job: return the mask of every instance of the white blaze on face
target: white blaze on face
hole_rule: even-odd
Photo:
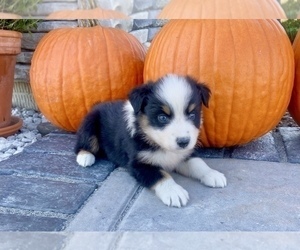
[[[158,88],[155,94],[161,101],[169,107],[171,111],[173,116],[169,124],[166,125],[163,129],[159,128],[154,128],[150,126],[146,126],[144,131],[149,137],[163,148],[167,150],[189,150],[193,148],[196,144],[199,131],[195,126],[192,121],[188,120],[186,116],[186,111],[192,94],[192,90],[190,86],[183,77],[179,77],[174,75],[167,75],[164,79]],[[190,138],[190,142],[186,148],[182,149],[179,147],[176,141],[179,138],[186,138]]]
[[[185,78],[176,76],[177,75],[169,75],[165,78],[164,78],[163,82],[160,86],[158,92],[156,93],[159,98],[162,102],[167,103],[173,110],[176,117],[176,114],[179,118],[180,116],[184,115],[186,109],[189,101],[192,94],[192,91],[190,85],[186,82]]]

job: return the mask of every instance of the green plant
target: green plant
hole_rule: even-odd
[[[16,19],[18,20],[10,19],[0,19],[0,29],[5,30],[10,30],[17,31],[22,33],[27,32],[29,32],[36,29],[38,24],[39,20],[33,19]]]
[[[282,21],[282,26],[283,26],[291,42],[292,44],[300,27],[300,20],[296,19],[290,19],[283,22]]]
[[[38,3],[42,1],[40,0],[9,0],[0,0],[0,12],[5,12],[17,14],[22,15],[27,15],[32,11],[36,9]]]
[[[300,0],[289,0],[281,4],[286,14],[287,18],[292,19],[298,18],[297,17],[297,16],[300,10]]]

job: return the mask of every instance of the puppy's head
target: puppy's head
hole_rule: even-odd
[[[201,119],[201,107],[202,103],[206,106],[208,106],[210,91],[208,87],[203,84],[197,82],[193,79],[189,77],[185,77],[174,75],[167,75],[156,82],[150,82],[135,89],[129,94],[129,100],[133,108],[137,123],[138,129],[143,133],[144,137],[149,143],[160,147],[165,150],[176,151],[188,150],[193,149],[197,141]]]

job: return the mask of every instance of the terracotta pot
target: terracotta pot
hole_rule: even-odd
[[[5,30],[0,30],[0,136],[5,136],[1,134],[1,129],[9,127],[15,125],[14,123],[15,119],[11,120],[12,95],[14,80],[14,73],[16,61],[17,54],[21,53],[21,40],[22,34],[18,32]],[[7,136],[7,131],[4,135]]]

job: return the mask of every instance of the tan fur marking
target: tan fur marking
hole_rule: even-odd
[[[145,130],[143,129],[149,126],[149,122],[147,117],[146,115],[142,115],[138,117],[139,122],[142,129]]]
[[[197,104],[191,103],[193,104],[189,105],[188,110],[189,113],[193,111],[195,109],[196,105]]]
[[[169,107],[167,105],[163,105],[162,108],[163,112],[168,115],[171,115],[171,111]]]
[[[92,136],[89,140],[91,148],[91,152],[95,154],[99,151],[99,147],[98,140],[96,136]]]
[[[147,130],[147,129],[149,126],[149,121],[146,115],[142,115],[138,117],[138,119],[140,126],[143,131]],[[142,138],[149,143],[151,145],[155,145],[155,144],[149,137],[145,136]]]

